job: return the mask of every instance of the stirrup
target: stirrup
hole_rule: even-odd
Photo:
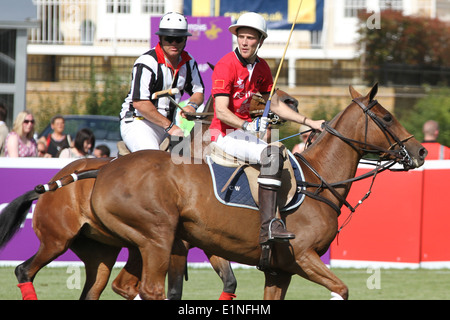
[[[279,221],[282,225],[285,231],[286,230],[287,232],[285,223],[280,219],[278,218],[274,218],[270,221],[269,225],[268,234],[268,241],[282,242],[286,242],[290,240],[292,238],[276,238],[272,236],[272,224],[277,221]]]

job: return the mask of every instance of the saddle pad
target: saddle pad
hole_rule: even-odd
[[[237,168],[222,166],[216,163],[208,156],[205,157],[211,173],[214,191],[216,197],[218,201],[226,205],[251,209],[255,210],[259,210],[259,209],[252,196],[248,179],[242,167],[239,169],[234,178],[230,183],[227,189],[223,193],[221,190],[236,169]],[[304,177],[301,168],[296,159],[291,152],[288,152],[289,157],[294,173],[295,179],[297,182],[297,191],[292,200],[280,211],[288,211],[298,207],[304,201],[304,194],[297,192],[304,187],[298,186],[298,181],[303,181]]]

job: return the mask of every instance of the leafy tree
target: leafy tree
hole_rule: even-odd
[[[396,64],[420,67],[426,69],[450,67],[450,56],[448,52],[450,44],[450,26],[446,23],[437,19],[415,16],[405,16],[402,12],[393,10],[386,10],[381,12],[381,29],[369,29],[365,23],[371,14],[362,12],[359,16],[360,23],[358,44],[361,55],[360,59],[364,62],[365,66],[370,70],[367,74],[367,80],[374,82],[378,70],[386,64]]]
[[[443,88],[433,90],[429,89],[429,94],[423,98],[419,99],[412,109],[406,114],[402,116],[399,120],[411,134],[413,134],[419,141],[423,140],[422,126],[426,120],[434,120],[438,122],[440,126],[440,133],[437,141],[445,145],[450,146],[450,88],[445,87]]]
[[[128,84],[121,80],[119,76],[114,72],[102,74],[103,81],[97,81],[94,67],[91,68],[90,87],[89,97],[86,100],[86,113],[94,115],[109,115],[118,116],[121,109],[121,106],[128,91]]]

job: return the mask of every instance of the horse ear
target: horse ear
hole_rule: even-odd
[[[363,96],[352,87],[354,86],[349,85],[349,91],[352,98],[353,99]]]
[[[376,95],[378,90],[378,83],[376,83],[372,88],[369,94],[370,100],[368,101],[372,101]]]

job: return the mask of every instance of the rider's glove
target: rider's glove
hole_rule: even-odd
[[[265,133],[269,124],[269,118],[267,117],[257,117],[251,122],[243,125],[243,130],[249,132],[253,134],[259,134],[261,138]]]

